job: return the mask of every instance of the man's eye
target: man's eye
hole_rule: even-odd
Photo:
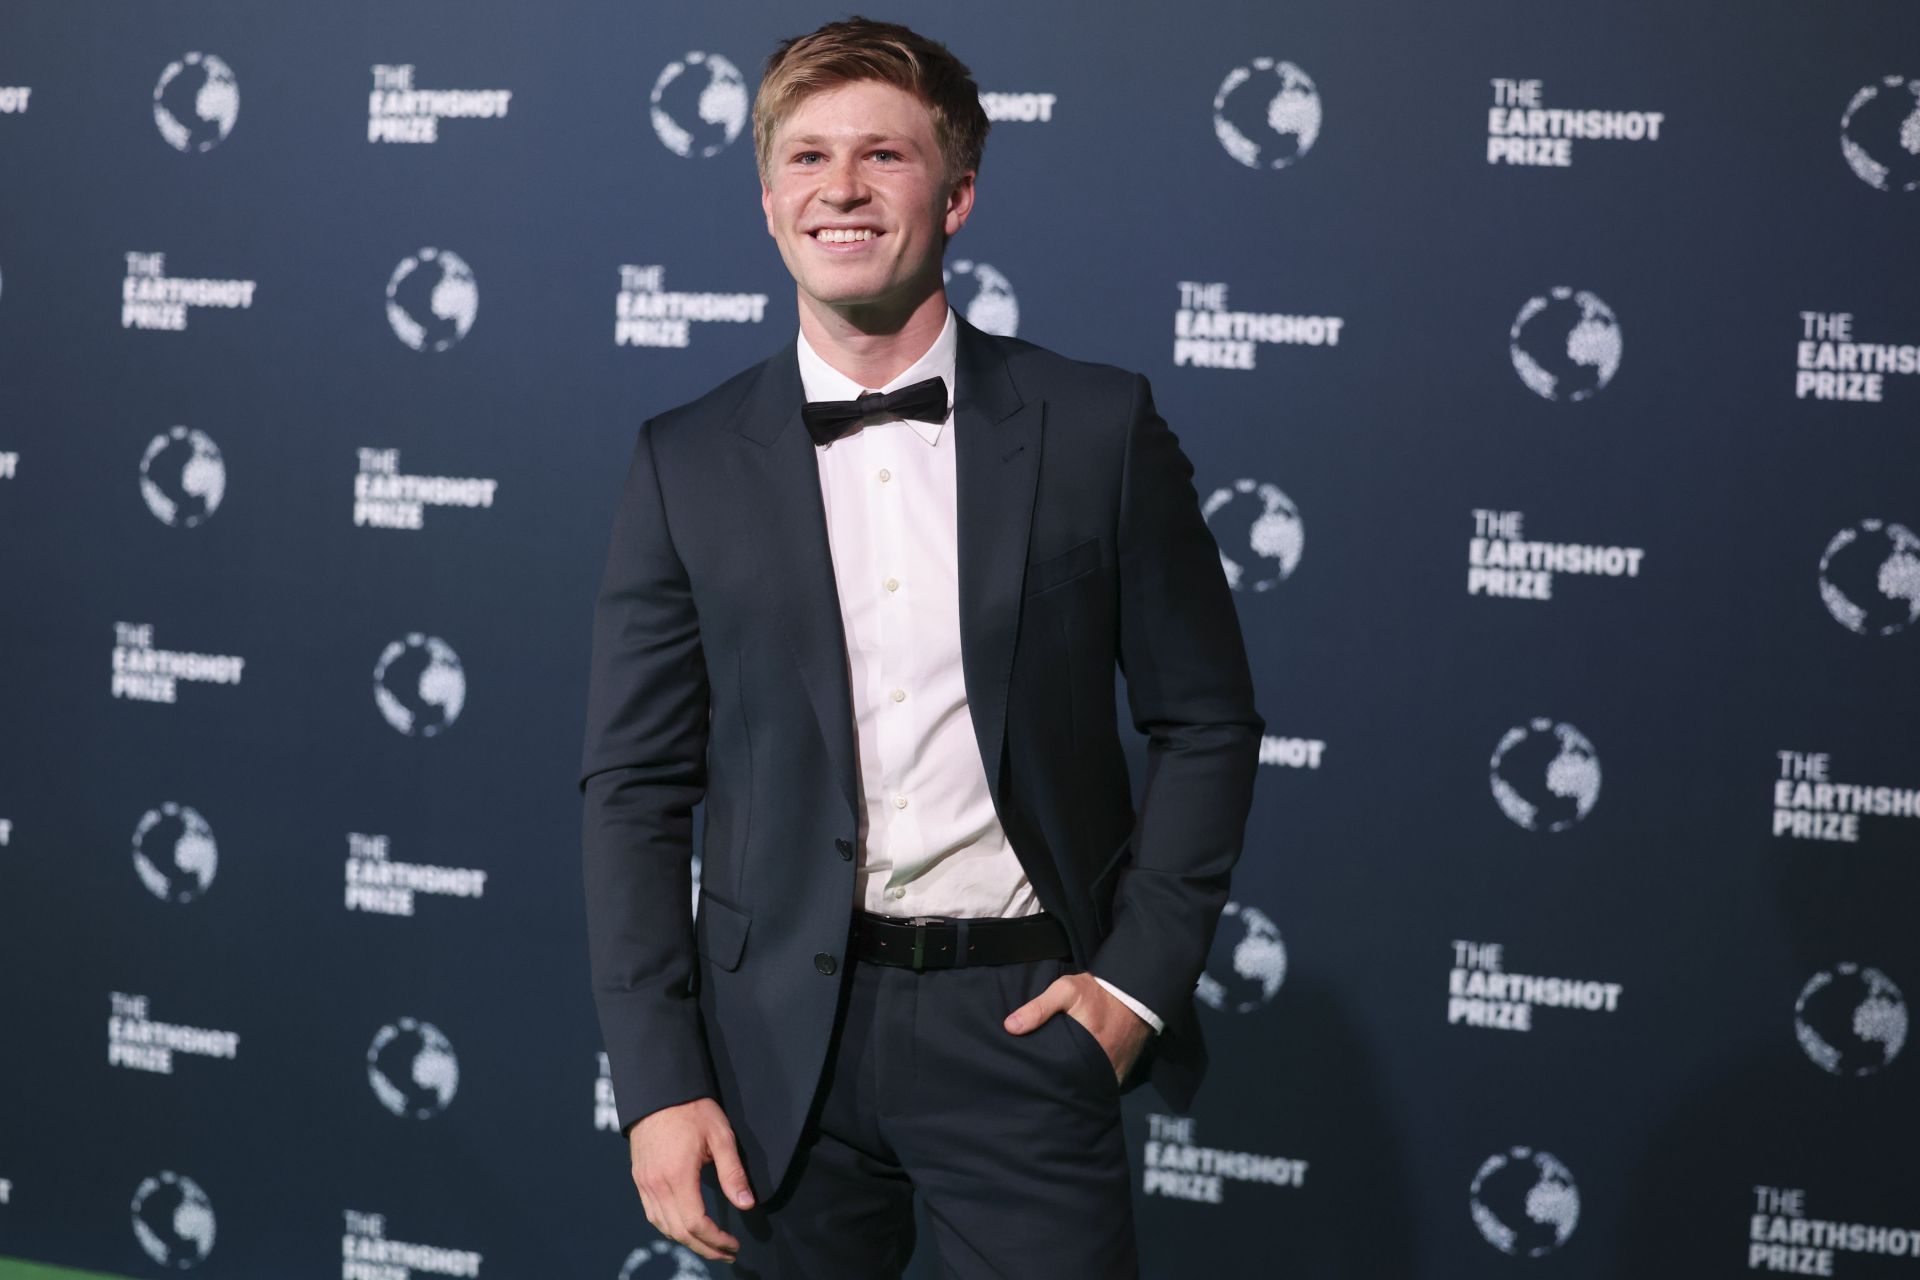
[[[899,159],[899,153],[888,150],[878,150],[872,154],[877,158],[892,160]]]
[[[811,152],[807,153],[803,153],[795,158],[796,163],[800,163],[809,160],[819,158],[819,153]]]

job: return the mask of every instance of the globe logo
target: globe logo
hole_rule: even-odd
[[[740,135],[749,113],[749,93],[740,71],[724,56],[695,51],[668,63],[657,78],[650,95],[651,120],[658,138],[671,151],[683,157],[709,158],[720,153]]]
[[[466,679],[457,653],[441,639],[411,632],[403,639],[389,644],[380,655],[374,674],[374,700],[385,719],[396,731],[409,736],[434,737],[456,722],[466,698]]]
[[[1244,478],[1212,492],[1202,504],[1202,514],[1214,535],[1224,572],[1232,590],[1262,592],[1273,589],[1292,574],[1300,561],[1304,540],[1304,527],[1296,506],[1277,486]]]
[[[206,521],[218,508],[226,486],[226,471],[223,458],[215,443],[203,432],[177,425],[152,439],[140,462],[140,490],[153,516],[167,526],[192,528]]]
[[[1844,158],[1857,177],[1879,190],[1910,192],[1920,189],[1920,80],[1890,75],[1859,90],[1850,101],[1841,119],[1841,146]]]
[[[1313,80],[1295,64],[1260,56],[1228,73],[1213,100],[1215,134],[1229,155],[1247,167],[1281,169],[1291,165],[1310,150],[1320,131],[1323,116],[1321,100]]]
[[[711,1273],[699,1256],[687,1248],[663,1240],[632,1251],[621,1268],[618,1280],[711,1280]]]
[[[1871,1075],[1892,1063],[1901,1050],[1909,1032],[1909,1013],[1901,990],[1879,969],[1844,962],[1812,976],[1802,990],[1795,1007],[1795,1029],[1798,1042],[1810,1060],[1829,1073],[1846,1078]]]
[[[201,1187],[190,1178],[167,1170],[143,1180],[136,1191],[131,1204],[133,1232],[147,1255],[161,1267],[183,1270],[196,1266],[208,1256],[215,1242],[216,1222],[210,1201]]]
[[[1546,296],[1531,297],[1518,313],[1510,331],[1510,355],[1514,368],[1525,385],[1547,400],[1582,401],[1604,389],[1618,370],[1622,353],[1622,334],[1613,312],[1600,298],[1590,292],[1555,286]]]
[[[1486,1241],[1505,1254],[1530,1257],[1544,1256],[1565,1244],[1578,1223],[1580,1195],[1570,1170],[1551,1154],[1516,1145],[1508,1153],[1491,1155],[1481,1166],[1470,1187],[1471,1216]]]
[[[169,801],[145,813],[133,832],[132,855],[137,876],[155,897],[167,902],[187,903],[199,897],[212,885],[217,869],[217,848],[211,828],[202,815],[190,807]]]
[[[1490,762],[1490,788],[1502,812],[1516,824],[1530,831],[1563,831],[1587,816],[1596,803],[1601,783],[1600,763],[1591,742],[1573,726],[1537,717],[1523,727],[1510,728],[1497,745]]]
[[[459,1077],[458,1061],[446,1036],[434,1025],[406,1016],[379,1029],[367,1052],[368,1079],[377,1098],[394,1116],[428,1119],[445,1111],[457,1089]]]
[[[949,286],[948,297],[957,312],[968,321],[986,332],[1001,336],[1015,336],[1019,320],[1019,305],[1009,280],[999,271],[990,265],[959,259],[943,270],[943,281]],[[956,288],[953,283],[957,276],[961,282]]]
[[[1920,618],[1920,538],[1903,525],[1867,518],[1833,535],[1818,565],[1821,597],[1836,622],[1859,634],[1884,636],[1899,632]]]
[[[1209,1007],[1223,1012],[1248,1013],[1267,1004],[1279,990],[1286,975],[1287,955],[1277,926],[1260,910],[1231,901],[1224,906],[1205,968],[1196,985],[1195,996]]]
[[[155,123],[162,137],[179,152],[206,152],[228,137],[237,119],[239,100],[237,82],[231,68],[216,55],[191,52],[164,68],[152,94]]]
[[[454,252],[429,247],[400,260],[386,287],[386,313],[396,336],[413,350],[445,351],[463,339],[472,327],[477,311],[477,284],[471,268]]]

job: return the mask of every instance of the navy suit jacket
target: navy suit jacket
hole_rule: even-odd
[[[847,659],[814,451],[799,413],[805,397],[792,342],[766,361],[641,426],[618,506],[595,612],[582,776],[584,875],[591,975],[622,1130],[664,1106],[712,1095],[727,1111],[754,1187],[769,1195],[787,1170],[828,1052],[855,897],[857,766]],[[1128,1085],[1148,1076],[1172,1107],[1185,1111],[1206,1067],[1192,999],[1243,840],[1262,731],[1233,600],[1191,484],[1192,469],[1139,374],[1065,358],[1025,341],[988,334],[957,317],[956,494],[962,664],[968,703],[996,812],[1042,905],[1065,924],[1077,963],[1144,1003],[1166,1021]],[[1117,724],[1115,669],[1123,670],[1132,722],[1149,740],[1137,817]],[[693,806],[705,801],[699,909],[690,917]]]

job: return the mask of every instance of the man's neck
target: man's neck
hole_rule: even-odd
[[[852,316],[815,302],[802,293],[799,297],[800,330],[818,355],[835,370],[865,388],[878,389],[907,369],[930,349],[944,328],[948,307],[943,288],[937,288],[904,316],[881,317],[857,311]]]

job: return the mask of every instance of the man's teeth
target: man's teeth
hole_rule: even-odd
[[[844,229],[826,228],[818,231],[815,236],[819,241],[827,243],[846,243],[873,239],[878,233],[870,229]]]

